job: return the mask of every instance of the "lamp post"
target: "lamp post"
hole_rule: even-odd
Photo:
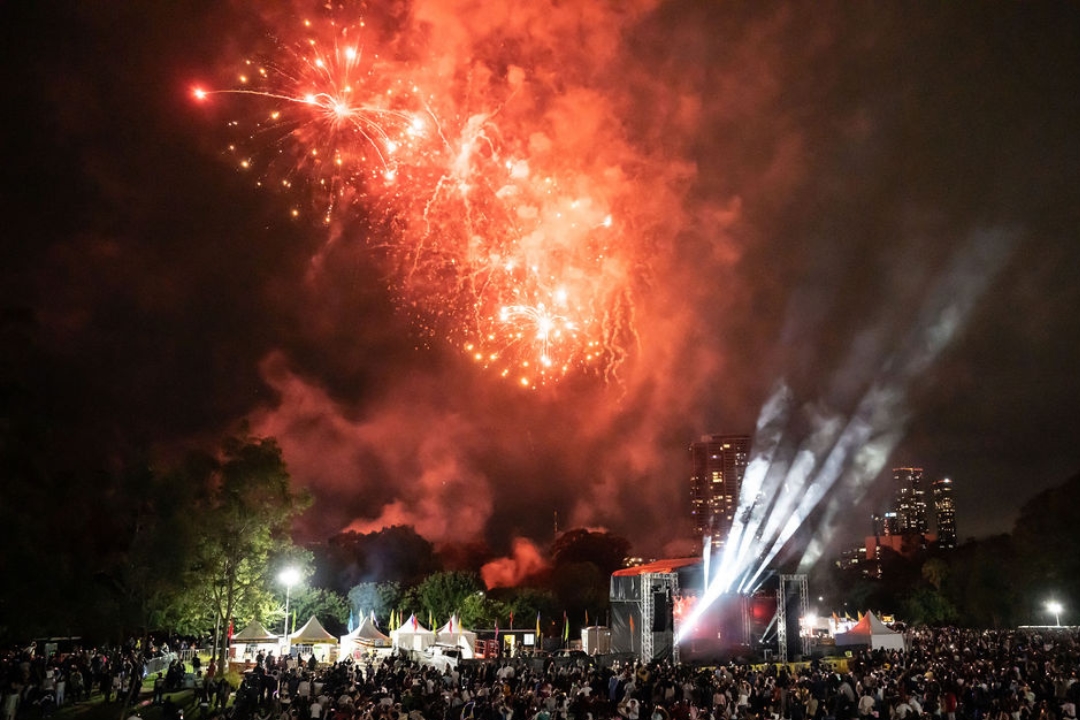
[[[1050,601],[1046,603],[1046,610],[1055,615],[1055,625],[1060,627],[1060,615],[1063,610],[1063,607],[1061,603],[1057,601]]]
[[[288,639],[289,631],[289,608],[291,587],[299,582],[300,578],[300,572],[295,568],[290,567],[282,570],[278,577],[279,581],[286,587],[286,597],[285,612],[284,635]]]

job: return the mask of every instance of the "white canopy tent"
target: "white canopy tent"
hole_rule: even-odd
[[[318,660],[324,662],[330,660],[330,647],[338,644],[338,638],[330,634],[313,615],[300,629],[288,636],[290,646],[311,646],[311,652]]]
[[[436,642],[435,633],[421,625],[413,613],[396,629],[391,631],[390,635],[393,647],[406,650],[422,651]]]
[[[468,659],[473,658],[476,638],[476,633],[463,628],[457,616],[452,616],[450,621],[436,631],[436,642],[445,645],[454,645],[462,648],[462,657]]]
[[[258,620],[252,620],[248,625],[230,639],[229,655],[234,660],[255,658],[258,652],[270,653],[279,651],[281,641],[281,637],[270,632]]]
[[[377,627],[372,616],[365,616],[356,629],[340,638],[340,658],[351,654],[355,658],[361,653],[366,650],[392,647],[391,638],[380,631]]]
[[[905,646],[903,635],[887,627],[873,613],[868,611],[857,624],[844,633],[840,633],[835,636],[835,643],[838,648],[853,647],[863,647],[875,650],[880,649],[894,649],[903,650]]]

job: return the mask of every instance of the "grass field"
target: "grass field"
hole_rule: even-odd
[[[155,676],[151,674],[143,682],[138,705],[126,707],[117,701],[106,703],[100,694],[96,694],[90,699],[77,704],[67,703],[52,715],[52,720],[124,720],[136,714],[144,720],[162,720],[162,707],[151,704]],[[184,711],[185,720],[199,720],[199,709],[191,689],[166,692],[165,697],[169,698]],[[36,708],[25,708],[18,716],[24,720],[41,720],[41,712]]]

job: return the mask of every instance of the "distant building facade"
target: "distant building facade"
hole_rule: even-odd
[[[894,493],[892,510],[872,515],[871,534],[865,538],[865,545],[861,552],[861,572],[868,577],[881,577],[883,552],[891,552],[907,557],[914,556],[935,544],[942,549],[953,549],[957,547],[956,516],[953,495],[953,481],[946,477],[933,482],[929,489],[936,532],[929,532],[929,509],[923,468],[913,467],[896,467],[892,471]],[[852,552],[848,552],[837,562],[841,568],[853,569],[860,564]]]
[[[891,536],[900,534],[900,529],[898,516],[895,511],[889,511],[882,514],[874,514],[872,517],[872,535],[877,536]]]
[[[895,509],[897,520],[897,533],[902,535],[913,534],[925,535],[928,531],[926,492],[922,468],[902,467],[893,469],[893,476],[895,495]]]
[[[957,547],[957,539],[955,507],[953,496],[953,482],[950,478],[946,477],[936,480],[932,485],[932,494],[936,523],[937,536],[939,547],[953,549]]]
[[[710,537],[714,549],[722,548],[732,527],[734,517],[738,504],[742,481],[748,464],[752,438],[746,435],[706,435],[690,446],[692,468],[690,493],[693,528],[697,539]]]

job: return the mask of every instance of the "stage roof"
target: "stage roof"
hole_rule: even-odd
[[[701,563],[703,559],[696,557],[691,558],[680,558],[656,560],[652,562],[641,565],[618,570],[613,573],[613,577],[632,577],[642,575],[648,573],[672,573],[682,568]]]

